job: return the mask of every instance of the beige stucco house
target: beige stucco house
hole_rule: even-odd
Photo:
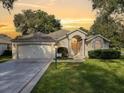
[[[83,59],[87,57],[88,57],[88,51],[96,49],[108,49],[109,47],[109,43],[110,41],[106,38],[100,35],[90,36],[87,35],[87,33],[81,30],[70,31],[64,30],[60,30],[49,34],[45,34],[41,33],[40,32],[29,35],[22,36],[15,39],[14,39],[12,44],[13,56],[14,59],[39,59],[54,58],[56,53],[54,52],[58,52],[62,48],[67,50],[67,54],[69,58],[79,59]],[[60,55],[60,52],[59,53]]]

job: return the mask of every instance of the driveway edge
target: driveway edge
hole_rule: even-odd
[[[17,93],[30,93],[39,80],[48,68],[51,63],[50,61],[43,69],[41,67],[41,70],[37,73],[35,77],[33,77],[29,83],[20,91]]]

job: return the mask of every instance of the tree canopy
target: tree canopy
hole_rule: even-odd
[[[117,12],[120,13],[124,12],[124,0],[92,0],[93,4],[92,5],[93,9],[96,9],[100,11],[100,12],[104,12],[105,13],[106,12],[110,14],[110,16],[113,12]]]
[[[121,36],[124,35],[124,17],[123,19],[124,13],[124,0],[92,0],[93,4],[93,6],[92,4],[94,10],[98,10],[97,11],[98,14],[96,19],[90,30],[91,32],[89,33],[96,34],[100,34],[106,37],[111,40],[111,46],[114,47],[124,47],[123,41],[124,43],[124,37]]]
[[[88,33],[88,30],[83,27],[80,27],[79,29],[87,33]]]
[[[30,10],[23,10],[22,13],[16,14],[14,17],[14,22],[16,29],[16,31],[21,32],[23,35],[32,33],[36,32],[40,32],[47,33],[53,32],[61,29],[61,27],[60,20],[56,19],[54,15],[50,15],[47,13],[43,11],[39,10],[34,11]]]
[[[109,17],[114,18],[112,19],[116,22],[121,22],[119,23],[124,24],[124,17],[123,19],[124,13],[124,0],[92,0],[93,4],[93,9],[97,10],[98,14],[98,16],[102,15],[106,15],[106,18],[111,18]]]
[[[97,17],[96,21],[95,21],[90,30],[91,30],[90,34],[100,34],[107,38],[111,40],[111,42],[110,46],[113,47],[123,47],[124,46],[123,41],[124,43],[124,38],[122,37],[122,33],[124,36],[124,30],[123,32],[124,28],[123,25],[119,24],[120,23],[115,23],[115,22],[111,17],[108,21],[107,23],[104,17],[103,19],[103,16],[98,16],[100,17]]]
[[[119,22],[123,24],[124,24],[124,17],[123,19],[124,13],[124,0],[92,0],[92,4],[93,2],[92,6],[94,10],[97,10],[98,16],[102,15],[106,15],[106,18],[111,18],[109,17],[114,18],[112,19],[116,22]]]
[[[7,9],[9,12],[12,8],[13,10],[13,5],[15,1],[18,1],[16,0],[0,0],[1,3],[2,1],[3,7],[3,8]]]
[[[89,35],[91,34],[91,32],[83,27],[80,27],[79,29],[85,32]]]

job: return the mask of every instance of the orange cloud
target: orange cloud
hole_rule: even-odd
[[[32,7],[37,8],[41,8],[41,6],[36,4],[32,4],[24,3],[16,3],[16,6],[21,6]]]
[[[34,10],[40,9],[49,13],[49,14],[53,14],[59,19],[60,19],[64,29],[76,29],[80,27],[85,27],[83,28],[89,29],[93,23],[95,18],[95,13],[92,12],[91,4],[89,0],[37,0],[37,2],[34,1],[36,0],[20,0],[16,2],[14,6],[14,10],[13,10],[11,15],[9,15],[8,10],[6,13],[5,11],[1,6],[0,8],[1,10],[0,21],[2,24],[0,26],[0,33],[6,33],[8,35],[12,35],[10,36],[14,37],[20,33],[17,33],[13,24],[14,13],[15,14],[17,14],[21,12],[21,10],[28,9],[36,9]],[[6,25],[3,25],[4,24]]]
[[[80,27],[85,27],[83,28],[89,29],[93,23],[95,19],[88,18],[86,19],[66,19],[61,21],[62,24],[64,29],[76,29]]]
[[[6,27],[8,25],[0,24],[0,28]]]

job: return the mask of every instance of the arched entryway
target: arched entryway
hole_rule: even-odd
[[[69,54],[68,56],[68,49],[65,47],[60,47],[57,49],[57,53],[59,53],[63,56],[61,57],[59,58],[68,58]]]
[[[73,36],[71,40],[71,46],[73,53],[75,56],[80,52],[82,44],[82,38],[80,36],[76,35],[77,36]]]

